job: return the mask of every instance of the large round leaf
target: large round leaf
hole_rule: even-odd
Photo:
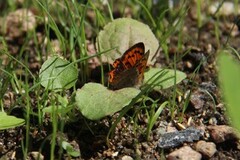
[[[101,52],[102,51],[103,51],[111,49],[115,47],[117,47],[117,51],[115,50],[110,51],[107,53],[102,55],[102,61],[104,62],[113,63],[114,60],[118,58],[128,49],[135,44],[139,42],[143,42],[145,45],[145,51],[150,50],[150,56],[149,54],[148,64],[152,64],[154,63],[150,61],[157,50],[157,49],[159,45],[158,41],[148,26],[136,20],[135,20],[128,18],[119,18],[108,24],[103,28],[105,29],[101,31],[98,36],[97,39],[99,43],[99,47],[97,43],[97,46]]]
[[[176,78],[176,83],[177,84],[181,82],[182,80],[186,78],[186,74],[180,71],[176,70],[176,77],[175,76],[175,71],[170,69],[152,68],[151,68],[146,72],[144,74],[144,83],[146,84],[155,86],[154,89],[157,90],[165,89],[170,87],[174,85],[175,82],[174,78]]]
[[[78,107],[83,115],[87,118],[93,120],[97,120],[106,116],[111,115],[116,112],[120,110],[131,102],[132,99],[137,96],[140,92],[141,91],[135,88],[124,88],[119,90],[113,91],[108,89],[102,85],[97,83],[86,83],[82,88],[77,91],[75,99]]]
[[[0,130],[2,130],[12,128],[23,125],[25,122],[25,120],[20,118],[18,118],[14,116],[8,115],[4,112],[0,112]]]
[[[43,86],[49,89],[68,89],[75,85],[75,83],[77,80],[78,75],[77,68],[75,67],[67,61],[55,56],[54,56],[45,61],[40,70],[40,75],[39,75],[42,87]]]

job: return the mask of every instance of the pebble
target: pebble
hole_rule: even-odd
[[[30,152],[29,155],[30,156],[31,156],[33,160],[43,160],[44,158],[44,156],[40,153],[36,151],[32,151],[34,152]]]
[[[36,27],[37,23],[34,15],[32,11],[25,9],[19,9],[15,11],[8,14],[8,15],[6,18],[6,23],[8,30],[7,29],[7,34],[9,38],[16,38],[22,36],[24,32],[25,33],[29,31],[34,29]]]
[[[3,97],[3,101],[4,107],[8,109],[9,108],[10,108],[12,104],[14,104],[15,99],[16,99],[13,93],[14,92],[9,92],[5,93]]]
[[[209,119],[209,124],[212,125],[217,125],[217,121],[218,122],[216,118],[217,117],[213,117]]]
[[[119,152],[114,152],[113,154],[112,152],[112,156],[111,154],[112,158],[113,158],[118,156]]]
[[[165,132],[166,134],[168,123],[165,121],[161,121],[159,124],[159,125],[156,130],[156,134],[159,136],[164,134]]]
[[[190,98],[190,102],[191,104],[194,108],[194,109],[198,110],[202,108],[203,108],[203,107],[205,103],[205,101],[203,99],[204,96],[202,91],[198,90],[197,90],[193,92]]]
[[[240,9],[239,9],[240,7],[238,6],[239,7],[234,6],[234,3],[233,2],[229,2],[225,1],[225,3],[224,1],[220,9],[219,10],[218,9],[219,5],[221,5],[220,2],[217,2],[209,6],[208,11],[211,14],[215,14],[217,10],[218,10],[218,14],[223,16],[227,16],[233,14],[234,14],[235,11],[235,7],[238,8],[237,13],[240,13]]]
[[[230,35],[233,37],[235,37],[239,35],[239,28],[237,24],[231,23],[226,23],[225,26],[226,30],[227,28],[229,32],[231,29]]]
[[[207,128],[209,131],[211,137],[215,143],[221,143],[227,141],[225,140],[235,139],[236,137],[234,129],[232,127],[224,125],[214,125],[216,126],[212,125],[214,126],[208,126]]]
[[[194,150],[190,147],[188,146],[184,146],[177,150],[172,152],[167,156],[167,160],[201,160],[202,156],[200,153]]]
[[[136,154],[140,156],[142,155],[142,154],[141,150],[137,148],[136,150]]]
[[[122,160],[132,160],[134,159],[130,156],[126,155],[122,157]]]
[[[167,129],[165,133],[163,134],[171,132],[175,132],[178,131],[176,127],[172,126],[172,124],[171,124],[167,126]]]
[[[133,150],[131,149],[129,149],[125,147],[124,146],[123,153],[131,155],[129,154],[133,154]]]
[[[200,88],[203,90],[207,90],[209,92],[216,92],[217,88],[216,84],[215,84],[212,82],[203,82],[200,84]]]
[[[148,144],[146,143],[148,142],[144,142],[143,141],[142,146],[144,150],[148,150],[150,148]]]
[[[196,146],[196,150],[201,153],[203,154],[201,155],[207,156],[205,157],[210,158],[217,152],[216,145],[212,142],[208,142],[202,140],[198,142],[197,142]]]

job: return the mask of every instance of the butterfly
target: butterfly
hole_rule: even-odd
[[[127,87],[140,87],[143,81],[144,75],[144,71],[146,67],[149,55],[149,49],[145,54],[145,48],[144,43],[141,42],[136,44],[131,47],[119,58],[115,60],[112,66],[113,66],[113,70],[110,71],[108,75],[109,75],[108,80],[110,90],[111,89],[115,90]]]

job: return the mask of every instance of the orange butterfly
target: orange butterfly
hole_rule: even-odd
[[[134,45],[130,48],[123,54],[121,58],[116,59],[113,64],[114,69],[109,72],[109,80],[108,78],[109,84],[109,88],[114,90],[123,88],[128,87],[140,87],[143,81],[144,75],[144,71],[146,67],[147,62],[149,55],[149,49],[145,54],[145,48],[144,43],[141,42]]]

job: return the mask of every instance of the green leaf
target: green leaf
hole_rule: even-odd
[[[79,108],[82,114],[87,118],[93,120],[97,120],[104,117],[108,115],[111,115],[129,104],[133,98],[137,96],[140,92],[141,91],[135,88],[124,88],[119,90],[113,91],[108,89],[102,85],[97,83],[87,83],[80,89],[76,92],[76,97],[75,97],[77,105]]]
[[[146,51],[150,50],[150,56],[149,54],[148,64],[154,65],[152,64],[154,63],[150,61],[154,55],[157,50],[159,45],[158,41],[148,26],[136,20],[128,18],[119,18],[108,24],[103,28],[105,29],[101,31],[98,36],[97,39],[99,43],[99,47],[97,44],[99,51],[103,51],[117,47],[118,47],[118,50],[112,50],[107,53],[102,55],[102,60],[103,62],[107,62],[112,64],[114,60],[118,58],[128,49],[135,44],[139,42],[143,42],[145,45],[145,49]]]
[[[170,102],[166,101],[160,105],[157,110],[153,115],[150,115],[150,117],[147,127],[147,133],[146,131],[147,135],[147,138],[149,138],[150,133],[155,123],[159,117],[161,113],[164,108],[164,107]]]
[[[76,80],[77,82],[78,72],[76,67],[75,67],[67,61],[55,56],[54,56],[45,61],[40,70],[40,74],[39,76],[41,81],[41,85],[45,87],[46,88],[53,90],[62,89],[68,89],[75,85]]]
[[[240,116],[239,118],[240,108],[239,106],[240,102],[240,88],[239,84],[240,80],[240,66],[239,62],[235,61],[232,56],[229,55],[229,53],[222,51],[224,52],[221,52],[218,58],[219,70],[219,80],[221,85],[220,85],[224,95],[225,100],[227,104],[228,113],[232,119],[233,124],[236,128],[240,130]]]
[[[57,94],[56,95],[56,102],[58,102],[58,104],[53,104],[47,107],[43,108],[43,113],[49,113],[56,112],[64,114],[68,109],[67,104],[68,106],[68,100],[66,96],[62,97],[61,95]]]
[[[4,112],[0,112],[0,130],[2,130],[12,128],[23,125],[25,122],[25,120],[20,118],[16,118],[18,117],[8,115]]]
[[[157,90],[165,89],[170,87],[174,85],[174,81],[175,71],[170,69],[151,68],[147,71],[147,72],[144,73],[144,84],[151,85],[151,83],[154,87],[155,85],[154,89]],[[182,72],[177,70],[176,73],[176,84],[180,83],[182,80],[186,78],[186,74]]]
[[[42,109],[43,113],[56,113],[54,112],[62,113],[65,109],[66,108],[60,105],[56,106],[58,105],[51,105],[49,106],[48,106],[44,108],[43,107],[43,111]]]
[[[79,157],[80,156],[80,152],[75,150],[71,144],[65,141],[63,141],[62,144],[62,148],[65,149],[68,154],[74,157]]]

